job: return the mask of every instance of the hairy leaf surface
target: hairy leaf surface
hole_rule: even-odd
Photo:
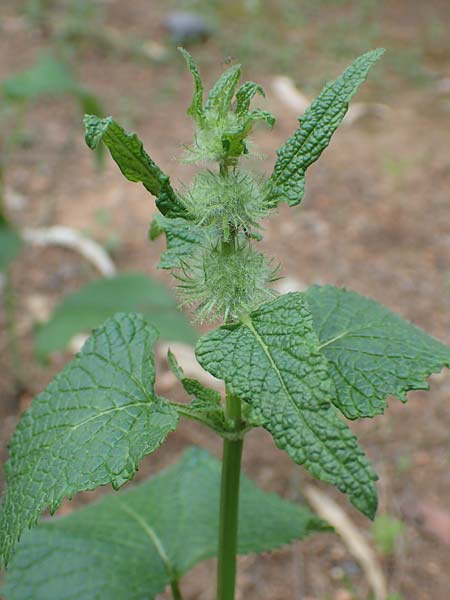
[[[258,93],[265,97],[265,93],[263,89],[260,85],[250,81],[248,81],[241,85],[236,94],[236,115],[239,117],[246,117],[249,111],[250,103],[254,96]]]
[[[426,379],[433,373],[439,372],[443,367],[450,367],[450,348],[374,301],[347,290],[328,286],[313,286],[306,294],[308,305],[313,317],[314,325],[321,344],[320,348],[328,361],[337,392],[335,403],[347,418],[370,417],[383,413],[389,396],[394,396],[405,402],[408,390],[427,390],[428,386]]]
[[[105,498],[62,519],[43,523],[25,536],[8,570],[5,594],[7,600],[24,600],[30,598],[30,590],[33,600],[47,600],[52,597],[61,600],[93,600],[99,598],[125,598],[129,600],[151,599],[165,587],[173,576],[180,576],[197,563],[216,554],[218,542],[220,463],[203,449],[191,448],[178,463],[150,480],[131,489]],[[265,492],[243,476],[241,487],[239,532],[239,553],[268,551],[327,527],[307,509]]]
[[[85,115],[84,122],[86,131],[85,140],[90,149],[95,149],[103,141],[108,148],[112,157],[119,167],[122,173],[129,181],[142,183],[147,190],[155,196],[164,195],[164,202],[158,204],[158,208],[164,212],[179,210],[180,214],[183,212],[175,193],[169,183],[169,179],[144,150],[142,142],[135,133],[128,133],[111,117],[101,119],[94,115]]]
[[[230,109],[232,100],[241,75],[241,65],[237,64],[232,66],[224,72],[209,92],[205,106],[205,110],[215,110],[219,116],[225,116]]]
[[[351,502],[367,516],[373,517],[377,503],[374,481],[376,477],[350,429],[339,417],[331,402],[335,393],[333,382],[328,372],[328,366],[319,349],[319,341],[314,331],[312,319],[303,294],[291,293],[263,305],[240,323],[223,326],[201,337],[195,350],[200,364],[213,375],[225,381],[230,392],[250,404],[252,420],[271,432],[278,447],[285,450],[296,463],[303,464],[316,477],[333,484],[349,495]]]
[[[72,497],[75,493],[109,483],[117,488],[133,477],[141,458],[160,446],[170,431],[176,428],[178,416],[175,410],[164,400],[156,396],[153,389],[155,374],[152,349],[157,337],[156,331],[139,315],[118,314],[93,333],[81,351],[33,402],[31,408],[24,413],[14,434],[9,449],[9,460],[5,467],[7,487],[0,516],[0,563],[7,562],[16,541],[24,529],[34,523],[45,508],[55,511],[65,496]]]
[[[277,152],[278,156],[271,179],[272,186],[271,201],[275,204],[281,201],[287,201],[290,206],[298,205],[303,198],[305,186],[305,172],[308,167],[317,160],[328,145],[332,136],[347,112],[349,102],[367,76],[369,69],[383,55],[384,49],[378,49],[369,52],[359,57],[334,81],[327,84],[305,113],[300,120],[300,126],[291,138]]]
[[[64,349],[75,334],[90,331],[118,312],[137,312],[142,314],[147,321],[156,327],[163,339],[194,343],[198,336],[186,318],[177,308],[175,299],[161,283],[141,273],[124,273],[108,278],[101,278],[84,286],[78,291],[67,296],[56,308],[48,322],[39,328],[36,338],[36,348],[38,355],[44,356],[54,351]]]

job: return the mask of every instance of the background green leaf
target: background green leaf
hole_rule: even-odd
[[[65,297],[63,301],[57,306],[48,322],[39,328],[36,337],[36,350],[39,356],[43,357],[54,351],[64,349],[75,334],[92,330],[117,312],[140,312],[148,322],[156,327],[162,338],[194,344],[198,336],[186,317],[177,309],[176,300],[161,283],[143,274],[135,273],[123,273],[110,278],[102,278],[89,283],[76,292]]]
[[[271,179],[272,186],[271,201],[276,204],[281,201],[287,201],[290,206],[298,205],[303,198],[305,186],[305,172],[308,167],[317,160],[328,145],[333,134],[346,114],[349,102],[367,76],[369,69],[383,55],[384,49],[378,49],[366,53],[359,57],[334,81],[327,84],[305,113],[300,119],[300,125],[294,134],[277,152],[278,156]]]
[[[155,377],[153,346],[157,337],[157,332],[138,315],[117,314],[96,331],[84,346],[81,352],[34,400],[31,407],[22,415],[9,447],[9,459],[5,467],[6,491],[0,515],[0,564],[7,563],[15,543],[25,528],[34,524],[46,506],[54,513],[64,497],[72,497],[75,493],[111,483],[117,488],[132,478],[141,459],[161,445],[170,431],[175,430],[178,420],[177,412],[165,401],[157,397],[153,389]]]
[[[196,347],[197,360],[206,370],[226,383],[230,393],[235,394],[250,405],[252,421],[270,431],[278,447],[287,452],[296,463],[302,464],[316,477],[337,486],[339,490],[348,494],[352,503],[367,516],[373,518],[378,503],[374,481],[376,477],[350,429],[339,417],[331,402],[335,393],[333,382],[328,372],[328,366],[319,349],[319,341],[314,331],[312,318],[302,293],[291,293],[262,305],[240,323],[221,327],[201,337]]]
[[[321,344],[320,349],[329,362],[330,373],[335,383],[337,393],[334,402],[347,418],[370,417],[383,413],[389,396],[394,396],[405,402],[408,390],[429,390],[426,379],[433,373],[441,371],[443,367],[450,367],[450,348],[374,301],[350,291],[329,286],[312,286],[305,295],[314,321],[314,326]]]
[[[216,554],[218,539],[220,476],[220,462],[203,450],[191,447],[178,463],[150,480],[125,491],[109,496],[64,518],[41,523],[37,528],[25,535],[8,569],[5,596],[7,600],[24,600],[31,597],[35,600],[93,600],[99,598],[136,600],[151,599],[168,585],[172,572],[180,576],[197,563]],[[305,508],[258,489],[250,480],[242,475],[239,530],[239,553],[268,551],[317,531],[325,531],[326,525]]]
[[[19,234],[13,229],[6,224],[0,224],[0,271],[5,271],[11,261],[13,261],[21,250],[23,242]]]

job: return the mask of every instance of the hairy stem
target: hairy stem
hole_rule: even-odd
[[[220,509],[219,536],[217,583],[217,600],[234,600],[235,590],[238,523],[240,475],[243,439],[234,441],[226,439],[223,445]],[[234,423],[234,430],[238,433],[241,428],[241,403],[239,398],[227,393],[226,404],[226,417]]]

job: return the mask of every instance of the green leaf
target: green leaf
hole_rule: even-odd
[[[206,111],[211,110],[216,111],[218,115],[224,117],[230,109],[234,94],[241,75],[241,66],[238,64],[232,66],[224,72],[208,94],[207,100],[205,106]]]
[[[261,86],[251,81],[248,81],[241,85],[236,94],[236,115],[241,118],[246,117],[249,111],[250,103],[254,96],[258,93],[265,97],[265,92]]]
[[[75,334],[89,332],[117,312],[139,312],[144,316],[145,320],[156,327],[163,339],[195,343],[197,335],[185,316],[177,308],[175,299],[161,283],[143,274],[137,273],[123,273],[110,278],[102,278],[89,283],[76,292],[66,296],[54,311],[49,321],[38,329],[36,340],[36,350],[38,355],[43,357],[55,351],[64,349]]]
[[[81,351],[33,402],[31,408],[22,415],[9,447],[9,460],[5,467],[7,487],[0,516],[0,564],[7,563],[16,542],[25,528],[34,524],[46,506],[54,513],[65,496],[71,498],[76,493],[110,483],[117,488],[132,478],[141,459],[161,445],[169,433],[176,428],[178,416],[175,410],[164,400],[155,395],[154,388],[155,372],[152,349],[157,337],[156,331],[138,315],[118,314],[93,333]]]
[[[161,255],[160,259],[159,268],[166,269],[179,268],[185,259],[191,256],[195,251],[204,241],[204,232],[194,223],[182,218],[167,218],[159,215],[155,215],[154,220],[159,227],[165,232],[166,238],[167,250]]]
[[[29,69],[15,74],[3,81],[1,85],[3,92],[9,99],[19,101],[33,101],[45,96],[59,96],[67,94],[72,94],[79,95],[84,91],[78,82],[73,78],[67,65],[56,59],[50,55],[45,54],[40,56],[36,64]]]
[[[348,494],[352,503],[367,516],[373,518],[377,503],[375,484],[376,477],[350,429],[339,417],[331,402],[335,393],[334,386],[328,372],[328,366],[319,349],[319,341],[314,331],[312,319],[303,294],[293,292],[262,305],[240,323],[223,326],[201,337],[196,348],[197,358],[202,367],[226,383],[229,393],[235,394],[250,405],[252,422],[267,429],[272,435],[278,447],[285,450],[296,463],[303,464],[315,477],[338,486],[339,490]]]
[[[259,120],[265,122],[270,128],[274,127],[276,120],[273,114],[268,111],[263,110],[259,109],[254,109],[248,113],[248,118],[250,122],[258,121]]]
[[[141,182],[150,193],[157,197],[161,194],[165,195],[164,201],[157,206],[165,213],[173,207],[177,207],[182,213],[182,208],[169,182],[169,177],[165,175],[144,150],[142,142],[135,133],[128,133],[111,117],[101,119],[94,115],[87,114],[84,118],[86,132],[85,139],[89,148],[94,149],[103,141],[110,151],[112,157],[119,167],[122,173],[131,182]]]
[[[313,102],[300,120],[300,126],[291,138],[277,152],[278,156],[271,179],[272,186],[271,201],[276,204],[281,201],[287,201],[290,206],[298,205],[303,198],[305,185],[305,172],[308,167],[317,160],[328,145],[333,134],[343,119],[347,111],[349,102],[360,86],[365,80],[371,67],[383,54],[384,49],[377,49],[359,57],[334,81],[327,84],[319,95]]]
[[[166,587],[172,578],[181,576],[197,563],[216,554],[218,542],[220,463],[203,449],[190,448],[178,463],[149,480],[130,489],[107,497],[64,518],[43,523],[24,537],[8,569],[5,596],[7,600],[47,600],[55,598],[59,600],[95,600],[99,598],[123,598],[129,600],[151,600]],[[243,475],[241,487],[239,532],[239,553],[268,551],[317,531],[324,531],[327,526],[307,509],[260,490]]]
[[[21,237],[15,230],[6,224],[0,224],[0,272],[5,271],[11,261],[13,261],[19,253],[23,244]]]
[[[321,343],[321,351],[328,360],[330,373],[335,383],[337,394],[334,402],[347,418],[370,417],[383,413],[389,396],[394,396],[405,402],[408,390],[429,390],[426,379],[433,373],[439,372],[443,367],[450,367],[450,348],[379,304],[356,293],[330,286],[314,286],[308,290],[306,297],[314,322],[314,326]]]
[[[186,113],[191,116],[194,120],[200,124],[204,121],[203,99],[204,87],[196,64],[191,55],[183,48],[179,47],[178,49],[182,54],[192,74],[194,81],[194,92],[191,104]]]
[[[227,431],[227,427],[221,400],[221,394],[215,390],[205,386],[199,381],[193,378],[187,378],[170,349],[167,356],[169,367],[182,385],[187,394],[192,397],[191,401],[187,404],[177,404],[175,405],[180,415],[196,420],[210,427],[221,435]]]

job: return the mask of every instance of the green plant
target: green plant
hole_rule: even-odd
[[[219,500],[219,465],[200,451],[192,451],[175,467],[152,482],[51,524],[47,522],[25,535],[11,563],[6,591],[7,599],[36,598],[151,598],[170,583],[174,599],[181,598],[179,578],[195,563],[218,552],[217,598],[224,600],[234,599],[237,552],[255,552],[272,549],[325,526],[306,511],[255,489],[239,474],[244,437],[251,428],[262,427],[272,435],[276,445],[314,476],[339,488],[362,513],[373,519],[377,507],[376,476],[350,428],[338,413],[352,419],[383,414],[389,395],[405,401],[408,390],[427,389],[426,377],[450,364],[450,348],[378,304],[355,293],[329,286],[314,286],[306,292],[277,296],[269,287],[278,272],[275,265],[255,248],[261,236],[260,222],[285,201],[292,207],[302,202],[306,169],[320,156],[347,111],[349,101],[383,51],[376,50],[360,56],[340,77],[327,85],[302,118],[299,128],[279,151],[272,175],[265,180],[238,169],[238,160],[253,150],[247,138],[257,120],[273,127],[275,117],[261,109],[249,109],[252,100],[263,88],[250,81],[237,88],[241,69],[236,64],[223,73],[203,104],[204,88],[195,63],[187,52],[182,51],[194,78],[195,90],[188,112],[196,125],[195,143],[185,152],[185,160],[218,162],[218,170],[200,173],[190,187],[175,192],[168,178],[150,158],[136,134],[129,134],[111,118],[85,117],[87,144],[94,149],[103,141],[127,179],[142,183],[155,198],[160,213],[149,228],[152,240],[164,232],[168,246],[159,266],[172,270],[179,283],[182,302],[191,305],[198,320],[223,320],[224,324],[202,336],[195,347],[199,365],[226,384],[224,407],[219,393],[184,375],[171,352],[167,359],[190,399],[188,403],[174,402],[157,396],[152,348],[158,333],[139,314],[117,314],[95,331],[78,356],[57,376],[24,414],[13,437],[6,469],[7,488],[0,517],[2,562],[8,563],[20,534],[48,507],[53,514],[66,497],[110,483],[117,489],[133,477],[143,456],[156,450],[184,416],[199,421],[224,438]]]
[[[403,522],[391,515],[386,513],[381,513],[375,519],[372,528],[372,533],[377,547],[381,554],[386,557],[390,556],[394,553],[397,542],[406,527]]]

